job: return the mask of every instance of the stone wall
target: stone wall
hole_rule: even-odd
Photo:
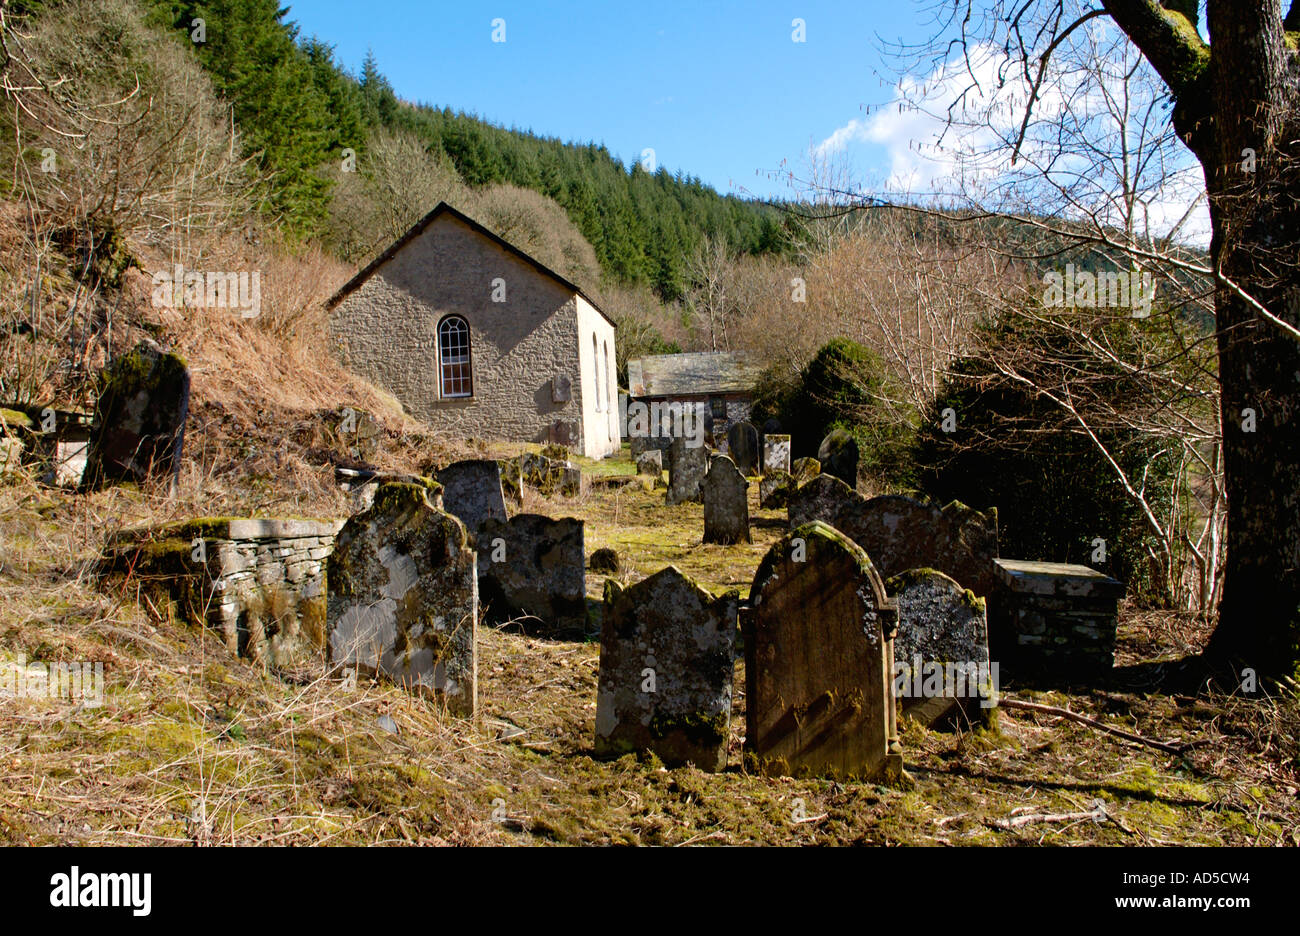
[[[580,349],[585,338],[589,356],[592,333],[579,334],[578,296],[450,214],[442,214],[331,310],[331,333],[346,366],[393,393],[418,418],[434,428],[459,436],[531,442],[549,442],[557,422],[572,426],[574,447],[596,458],[617,447],[617,441],[608,441],[606,451],[586,449],[599,438],[609,439],[603,427],[588,434],[584,423],[585,396]],[[463,315],[471,328],[472,397],[442,399],[437,354],[437,328],[447,314]],[[597,313],[582,318],[598,321],[608,333],[596,335],[614,353],[613,328]],[[506,302],[492,302],[494,279],[504,280]],[[571,392],[554,394],[553,380],[567,378]]]
[[[272,668],[292,667],[323,657],[325,645],[326,595],[324,566],[343,521],[235,518],[197,520],[156,528],[125,531],[110,545],[100,569],[104,575],[140,585],[158,601],[169,603],[176,614],[196,623],[205,623],[218,632],[229,651]]]

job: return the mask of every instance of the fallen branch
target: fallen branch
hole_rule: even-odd
[[[1005,819],[992,820],[991,824],[998,828],[1010,830],[1019,828],[1033,823],[1044,822],[1075,822],[1089,820],[1100,821],[1109,818],[1105,812],[1094,811],[1077,812],[1053,814],[1043,813],[1033,813]]]
[[[1183,755],[1183,747],[1151,739],[1114,727],[1064,708],[1036,703],[1000,698],[997,705],[1004,708],[1024,710],[1061,717],[1086,725],[1130,741],[1159,749],[1177,755]]]

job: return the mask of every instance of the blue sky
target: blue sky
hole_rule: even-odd
[[[356,72],[370,48],[401,98],[472,112],[492,122],[569,140],[601,142],[627,163],[651,148],[659,165],[695,175],[722,192],[785,196],[790,190],[767,175],[787,161],[796,170],[806,165],[807,150],[866,114],[863,105],[881,105],[893,100],[893,83],[877,37],[918,41],[927,37],[922,14],[915,0],[851,2],[616,2],[430,2],[426,0],[301,0],[291,3],[289,18],[331,45],[345,66]],[[861,180],[889,169],[888,146],[859,139],[846,151]],[[505,19],[505,42],[492,42],[493,19]],[[806,42],[792,41],[795,18],[804,20]]]

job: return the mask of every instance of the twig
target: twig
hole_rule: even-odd
[[[1137,734],[1113,727],[1091,718],[1060,707],[1009,699],[1001,698],[998,703],[1000,707],[1029,711],[1058,716],[1086,725],[1133,742],[1156,748],[1177,755],[1182,755],[1184,748],[1164,742],[1146,738]]]

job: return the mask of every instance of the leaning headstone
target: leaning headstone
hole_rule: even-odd
[[[793,487],[793,476],[788,472],[777,469],[765,472],[760,481],[759,490],[760,506],[766,509],[782,508],[787,505],[789,495]]]
[[[657,449],[642,452],[636,459],[637,474],[657,478],[662,478],[662,452]]]
[[[711,465],[703,481],[704,523],[703,543],[729,544],[751,543],[748,508],[748,483],[745,477],[729,457],[720,455],[711,460]]]
[[[476,703],[476,654],[475,627],[478,610],[478,593],[474,553],[465,526],[455,517],[432,507],[421,485],[392,483],[380,485],[372,508],[349,519],[336,538],[327,566],[327,618],[329,659],[334,666],[383,675],[414,690],[429,692],[442,699],[452,713],[472,718]]]
[[[821,472],[838,477],[852,488],[856,488],[859,457],[858,443],[848,431],[837,428],[826,436],[819,447],[818,456]]]
[[[527,632],[552,636],[586,632],[588,623],[585,583],[584,523],[576,518],[553,519],[535,514],[520,514],[505,522],[488,519],[477,536],[479,590],[485,621],[492,624],[517,623]]]
[[[717,598],[671,566],[628,588],[607,580],[604,595],[594,750],[602,757],[640,751],[654,752],[667,767],[691,763],[705,772],[725,769],[729,735],[738,595],[734,589]]]
[[[504,496],[518,505],[522,503],[523,483],[518,459],[497,460],[500,471],[501,483]]]
[[[688,501],[699,501],[701,497],[701,486],[709,464],[709,450],[703,444],[693,446],[683,437],[679,436],[672,441],[669,468],[669,484],[666,496],[666,502],[669,506]]]
[[[503,491],[499,464],[493,460],[477,459],[455,462],[437,472],[437,479],[443,487],[443,502],[446,510],[462,520],[472,535],[476,533],[489,518],[504,521],[508,518]]]
[[[985,602],[941,572],[930,569],[914,569],[893,576],[884,582],[886,591],[898,604],[898,628],[895,640],[895,693],[900,713],[931,727],[960,707],[972,722],[995,703],[998,680],[996,665],[990,664]]]
[[[893,641],[897,611],[865,553],[842,534],[817,521],[794,530],[771,548],[757,571],[750,592],[751,607],[741,614],[746,670],[746,763],[755,771],[769,775],[878,779],[898,779],[902,772],[892,687]]]
[[[932,568],[945,573],[980,597],[989,597],[998,584],[992,561],[998,557],[997,510],[979,512],[955,501],[942,508],[902,496],[890,495],[867,499],[831,475],[822,474],[790,494],[788,512],[791,528],[813,520],[822,520],[844,533],[867,552],[881,575],[888,577],[910,569]]]
[[[790,471],[793,476],[795,488],[805,484],[821,474],[821,463],[815,458],[807,457],[794,460],[791,465]]]
[[[758,467],[759,449],[757,429],[745,420],[733,424],[728,430],[727,436],[728,454],[743,474],[747,476],[755,473]]]
[[[119,482],[137,482],[151,476],[175,475],[179,470],[190,397],[190,374],[183,359],[174,354],[164,353],[144,342],[118,359],[99,376],[97,399],[82,486],[92,489]]]
[[[765,474],[773,472],[790,472],[791,444],[790,435],[778,434],[766,434],[763,440],[763,460],[762,469]]]

